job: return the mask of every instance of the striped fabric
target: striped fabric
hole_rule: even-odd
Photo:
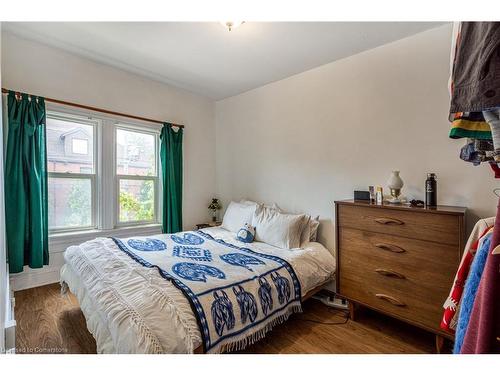
[[[489,124],[484,119],[482,112],[460,112],[453,115],[449,137],[454,139],[463,138],[467,138],[487,140],[491,140],[492,138],[491,130]]]

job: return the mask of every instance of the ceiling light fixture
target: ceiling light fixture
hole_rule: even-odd
[[[220,22],[222,25],[228,29],[228,31],[232,31],[234,29],[238,27],[244,23],[246,22],[244,21],[223,21],[225,22]]]

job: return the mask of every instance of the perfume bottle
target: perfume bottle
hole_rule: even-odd
[[[376,192],[376,203],[379,204],[383,204],[383,188],[379,186],[378,185]]]
[[[376,199],[375,187],[373,186],[369,186],[370,202],[371,203],[375,203]]]

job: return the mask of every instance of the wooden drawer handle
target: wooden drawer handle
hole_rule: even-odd
[[[397,219],[381,217],[379,218],[375,218],[374,221],[380,224],[387,225],[402,225],[405,223],[402,221]]]
[[[374,245],[374,246],[378,248],[396,253],[404,253],[406,250],[398,246],[390,244],[378,243]]]
[[[384,294],[375,294],[376,297],[383,300],[387,301],[396,306],[400,306],[401,307],[406,306],[406,304],[391,296]]]
[[[396,278],[401,279],[406,279],[406,277],[402,274],[395,271],[379,268],[374,271],[384,276]]]

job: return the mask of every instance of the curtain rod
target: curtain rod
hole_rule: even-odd
[[[161,124],[165,123],[167,121],[162,121],[143,117],[127,114],[95,107],[80,104],[61,100],[45,97],[44,98],[45,101],[70,106],[108,114],[119,116],[149,122]],[[2,93],[7,93],[15,90],[9,90],[5,88],[2,88]],[[171,125],[180,128],[184,128],[184,125],[176,124]],[[23,94],[20,92],[14,92],[18,95]]]

